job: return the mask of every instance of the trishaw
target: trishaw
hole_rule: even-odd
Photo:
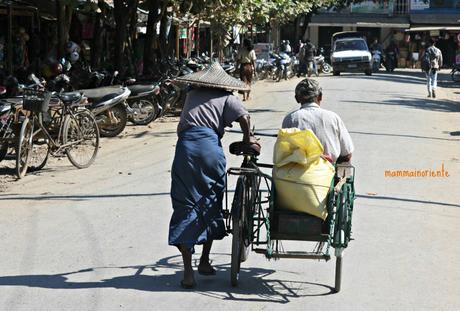
[[[327,261],[331,259],[330,248],[334,248],[336,257],[335,276],[335,291],[339,292],[341,288],[343,253],[351,238],[353,203],[355,197],[354,180],[355,168],[350,165],[336,165],[336,174],[331,183],[327,201],[328,217],[324,220],[308,214],[284,210],[278,207],[276,201],[276,190],[270,173],[262,172],[273,168],[272,164],[257,163],[257,151],[240,142],[230,144],[230,153],[244,157],[241,167],[228,168],[227,174],[238,176],[230,211],[229,210],[228,187],[226,193],[226,224],[228,232],[232,234],[231,273],[231,285],[237,287],[241,263],[247,259],[250,250],[263,254],[269,259],[290,258],[323,260]],[[317,243],[312,251],[284,251],[281,241],[304,241]],[[276,135],[257,133],[255,135],[276,137]]]

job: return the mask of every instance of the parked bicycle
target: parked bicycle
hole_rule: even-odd
[[[24,115],[21,113],[22,109],[22,98],[11,98],[7,99],[0,100],[0,162],[4,159],[8,153],[9,150],[16,148],[17,142],[17,135],[19,131],[21,118]]]
[[[27,90],[24,95],[23,102],[23,109],[29,112],[22,123],[19,135],[16,162],[16,173],[19,179],[24,177],[28,170],[35,170],[43,168],[46,164],[49,154],[56,157],[66,156],[74,166],[81,169],[89,167],[94,161],[98,152],[99,144],[99,130],[93,114],[81,105],[81,94],[75,93],[65,93],[54,95],[48,92],[32,90]],[[49,106],[52,100],[54,105]]]

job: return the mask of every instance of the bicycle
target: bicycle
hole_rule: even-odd
[[[48,92],[32,90],[26,90],[23,100],[23,109],[29,112],[22,123],[19,136],[16,161],[16,173],[19,179],[24,177],[28,170],[37,170],[44,167],[50,154],[55,157],[66,156],[73,165],[80,169],[89,167],[95,160],[99,147],[99,130],[93,115],[85,108],[81,104],[84,99],[80,93],[72,93],[52,94]],[[54,107],[49,107],[53,94]]]
[[[16,146],[17,137],[19,132],[21,119],[23,118],[22,104],[22,100],[14,98],[8,99],[0,100],[0,162],[5,158],[8,153],[8,151]]]

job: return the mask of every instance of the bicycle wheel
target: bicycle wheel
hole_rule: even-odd
[[[29,158],[28,165],[28,172],[31,172],[40,170],[46,165],[49,155],[49,148],[48,139],[44,138],[45,137],[40,137],[41,129],[39,132],[34,134],[32,141],[32,147]]]
[[[29,118],[25,118],[21,126],[19,137],[16,148],[16,174],[19,179],[25,176],[27,171],[28,166],[28,162],[30,155],[32,147],[33,127],[33,122]]]
[[[89,167],[94,161],[97,155],[99,147],[99,130],[93,115],[87,110],[78,111],[74,116],[69,115],[65,118],[63,130],[63,144],[67,145],[66,154],[70,162],[76,167],[80,169]]]
[[[232,242],[231,265],[231,286],[237,286],[238,284],[241,260],[241,256],[244,244],[243,241],[243,215],[245,207],[244,202],[245,183],[245,179],[242,175],[238,180],[236,187],[235,194],[232,205]]]

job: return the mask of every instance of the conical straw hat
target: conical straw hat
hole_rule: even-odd
[[[202,87],[219,88],[229,90],[246,91],[250,89],[246,84],[239,80],[227,74],[218,62],[213,62],[209,67],[201,71],[191,74],[176,78],[176,82],[187,83],[193,85]]]

